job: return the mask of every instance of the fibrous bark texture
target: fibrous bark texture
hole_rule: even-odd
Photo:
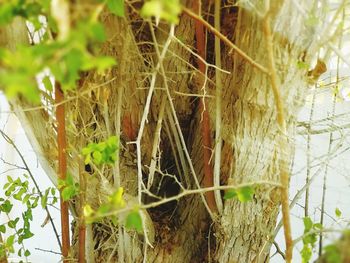
[[[202,86],[204,76],[196,71],[194,21],[182,14],[161,66],[155,71],[159,59],[156,53],[156,48],[162,51],[168,38],[170,25],[146,23],[130,8],[126,18],[118,18],[105,11],[100,18],[106,28],[107,40],[100,52],[115,57],[119,64],[108,73],[102,76],[93,71],[83,75],[76,90],[66,94],[67,140],[73,158],[68,161],[69,172],[78,178],[77,166],[73,156],[82,150],[75,146],[101,141],[119,132],[117,123],[121,123],[119,175],[115,169],[104,167],[92,175],[88,173],[86,202],[96,209],[115,189],[115,177],[119,179],[127,194],[127,203],[136,203],[139,190],[136,147],[133,143],[137,139],[148,96],[151,96],[150,109],[141,137],[142,183],[142,201],[147,204],[155,200],[154,194],[163,198],[176,195],[184,189],[197,189],[194,177],[201,183],[203,176],[203,151],[201,133],[202,114],[198,96],[206,95],[211,121],[215,124],[215,91],[213,35],[207,33],[207,64],[206,85]],[[298,110],[302,104],[306,85],[306,71],[297,67],[298,62],[309,63],[315,48],[315,41],[318,30],[305,25],[305,17],[291,1],[273,1],[273,17],[272,21],[274,53],[287,124],[287,135],[281,132],[276,122],[276,108],[268,75],[253,67],[223,44],[221,58],[223,62],[222,84],[223,88],[222,105],[222,141],[221,185],[264,181],[279,182],[279,163],[282,158],[287,167],[292,156],[294,126]],[[145,246],[145,237],[136,233],[116,228],[108,219],[92,225],[92,234],[88,245],[90,249],[93,243],[95,262],[142,262],[146,257],[146,262],[206,262],[210,259],[219,262],[267,262],[280,202],[277,186],[257,184],[253,201],[245,203],[234,200],[225,200],[223,213],[217,216],[215,223],[211,220],[199,195],[190,195],[175,201],[143,211],[147,220],[146,226],[154,248]],[[262,17],[265,11],[264,1],[257,0],[246,6],[233,7],[227,4],[221,12],[222,29],[237,46],[263,67],[267,64],[266,44],[262,30]],[[57,153],[55,139],[55,119],[45,109],[25,111],[30,105],[21,98],[12,102],[14,110],[21,121],[36,152],[41,158],[41,164],[50,176],[57,170]],[[211,21],[212,5],[203,3],[203,17]],[[283,136],[288,136],[288,146],[281,150],[276,142]],[[12,43],[20,42],[19,37],[1,34],[1,38]],[[308,1],[303,8],[306,13],[311,10],[313,1]],[[153,179],[147,188],[151,166]],[[184,6],[190,7],[192,1],[183,1]],[[215,130],[213,125],[210,130],[214,139]],[[138,8],[140,3],[133,3],[133,8]],[[122,94],[121,105],[117,94]],[[160,131],[160,140],[154,139]],[[118,108],[122,112],[118,120]],[[165,99],[165,108],[160,105]],[[157,131],[157,122],[162,129]],[[154,90],[150,93],[151,84]]]

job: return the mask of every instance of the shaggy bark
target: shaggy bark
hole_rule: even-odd
[[[314,51],[315,29],[305,27],[305,19],[290,1],[279,2],[273,21],[275,56],[286,115],[288,134],[282,134],[276,123],[276,111],[268,76],[253,68],[237,55],[232,55],[230,50],[223,46],[222,54],[223,66],[230,74],[223,74],[222,129],[223,147],[222,151],[221,184],[234,184],[264,180],[279,182],[279,160],[283,158],[287,166],[291,157],[295,119],[305,93],[306,71],[296,67],[299,60],[308,63]],[[146,25],[135,22],[135,17],[123,19],[104,13],[101,19],[106,27],[108,39],[100,52],[116,57],[118,64],[109,74],[102,76],[92,72],[81,77],[77,91],[68,95],[74,98],[67,102],[68,127],[67,140],[74,151],[81,152],[74,146],[94,141],[100,141],[116,133],[116,115],[118,93],[123,91],[121,120],[122,128],[119,175],[113,175],[114,170],[105,168],[87,180],[87,202],[95,209],[113,192],[113,178],[119,176],[130,203],[134,202],[137,192],[137,168],[135,162],[135,146],[127,143],[136,139],[150,83],[149,76],[157,62],[153,47],[140,42],[151,38]],[[267,186],[258,186],[253,201],[246,203],[230,200],[224,202],[224,210],[213,226],[199,196],[190,196],[169,204],[145,212],[149,234],[155,230],[154,248],[147,248],[147,262],[209,262],[208,256],[219,262],[263,262],[267,261],[279,207],[278,189]],[[192,57],[188,49],[193,49],[194,40],[193,21],[182,14],[175,34],[187,47],[182,46],[173,40],[163,64],[183,135],[187,138],[187,144],[196,173],[200,182],[203,175],[203,155],[200,128],[201,115],[197,98],[182,97],[177,93],[200,93],[197,83],[192,81],[195,71],[191,65]],[[30,105],[21,98],[12,102],[17,115],[25,127],[26,132],[46,172],[52,176],[57,169],[57,156],[53,118],[44,110],[22,111]],[[102,262],[109,258],[117,262],[118,255],[116,247],[118,236],[122,238],[125,262],[142,262],[144,255],[144,238],[133,232],[124,231],[119,232],[106,220],[92,226],[95,249],[95,262]],[[176,176],[186,188],[196,188],[174,125],[174,120],[167,101],[158,155],[160,159],[159,168]],[[242,8],[238,17],[234,38],[237,45],[257,62],[265,66],[266,56],[261,17],[254,10]],[[145,165],[150,165],[154,133],[164,90],[156,89],[142,139],[142,160]],[[176,195],[180,189],[173,180],[158,172],[151,191],[155,192],[159,185],[161,195],[166,196]],[[232,20],[232,16],[237,17],[236,9],[229,12],[222,12],[223,30],[232,36],[232,23],[224,23]],[[156,32],[159,44],[163,44],[167,36],[168,26],[161,25]],[[23,37],[1,34],[2,43],[19,43]],[[276,142],[282,136],[288,136],[290,145],[285,149],[278,149]],[[215,119],[215,100],[207,99],[213,123]],[[69,170],[78,178],[77,167],[73,160],[68,160]],[[159,75],[155,86],[164,88],[164,79]],[[252,1],[262,11],[264,1]],[[149,171],[144,165],[143,170],[145,182]],[[214,85],[210,84],[207,92],[213,93]],[[153,201],[144,194],[143,202]],[[308,3],[305,11],[311,10],[312,4]],[[54,183],[56,177],[50,176]]]

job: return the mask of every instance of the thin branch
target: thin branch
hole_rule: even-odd
[[[331,233],[337,232],[342,233],[345,231],[343,230],[339,230],[330,228],[328,229],[323,228],[321,229],[313,229],[299,237],[294,240],[293,241],[293,245],[294,245],[301,241],[307,236],[314,234]]]
[[[58,255],[63,255],[59,252],[57,252],[50,250],[48,250],[39,248],[35,248],[35,250],[42,251],[43,252],[50,253]]]
[[[186,14],[195,20],[199,22],[215,35],[233,50],[236,52],[250,64],[262,72],[269,75],[269,71],[264,67],[258,63],[256,62],[243,51],[240,49],[234,44],[225,36],[217,30],[201,17],[185,7],[181,8],[185,14]]]
[[[277,82],[278,80],[275,64],[273,50],[273,41],[270,23],[270,16],[272,11],[270,7],[270,2],[266,1],[267,12],[263,21],[263,27],[266,40],[266,45],[268,56],[268,62],[270,74],[270,79],[275,101],[277,112],[277,121],[278,125],[281,130],[282,134],[279,140],[279,146],[280,150],[285,149],[287,145],[286,136],[286,123],[284,114],[283,103]],[[284,229],[284,233],[286,245],[286,263],[292,263],[293,245],[290,219],[289,198],[289,173],[288,169],[284,163],[285,162],[283,156],[280,156],[280,171],[281,193],[282,215]]]
[[[147,189],[150,189],[153,183],[157,160],[157,153],[159,148],[161,133],[162,125],[165,109],[167,98],[165,94],[161,96],[161,103],[158,116],[157,124],[154,133],[154,138],[152,148],[151,163],[150,163],[148,180],[147,185]]]
[[[276,249],[276,254],[277,252],[280,256],[281,254],[281,256],[284,260],[286,257],[282,250],[280,248],[278,244],[276,244],[278,243],[274,241],[273,243]]]
[[[327,133],[332,133],[338,131],[344,130],[346,129],[350,129],[350,123],[348,124],[341,125],[337,125],[332,123],[329,127],[321,129],[309,129],[307,128],[301,131],[297,131],[298,135],[306,135],[304,134],[313,135],[317,135]]]
[[[281,184],[273,181],[260,180],[252,182],[233,185],[222,185],[217,187],[213,187],[201,188],[190,190],[186,190],[174,196],[161,199],[161,200],[139,206],[140,209],[144,210],[157,207],[164,204],[174,201],[177,201],[182,198],[186,196],[197,194],[203,194],[207,192],[211,192],[217,190],[226,190],[239,189],[245,187],[252,187],[260,185],[269,185],[273,187],[281,187]],[[134,208],[134,206],[129,206],[124,208],[117,210],[105,213],[101,217],[107,217],[121,214],[132,211]],[[100,217],[93,217],[92,220],[96,220],[100,218]]]
[[[14,167],[13,169],[16,170],[18,169],[23,170],[27,170],[26,168],[12,163],[5,161],[4,158],[0,157],[0,159],[4,164]]]

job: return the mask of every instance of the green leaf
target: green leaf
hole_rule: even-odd
[[[237,196],[240,202],[246,202],[252,200],[254,193],[254,191],[253,187],[247,186],[240,188],[237,191]]]
[[[338,208],[335,209],[335,214],[338,218],[341,217],[342,213],[340,209]]]
[[[22,236],[21,234],[22,239],[28,239],[34,236],[34,235],[32,232],[31,233],[29,229],[24,229],[24,232]]]
[[[2,211],[5,213],[10,213],[11,210],[13,206],[9,200],[5,200],[7,201],[3,202],[3,204],[1,204],[0,209]]]
[[[52,91],[53,89],[53,87],[49,76],[45,76],[42,81],[42,82],[44,86],[48,91]]]
[[[92,38],[98,42],[104,42],[106,40],[106,36],[104,26],[100,23],[93,23],[89,26],[89,30]]]
[[[141,232],[142,232],[143,227],[142,226],[142,220],[140,215],[138,211],[132,211],[132,212],[128,214],[126,220],[126,225],[125,223],[126,228],[131,229],[136,229],[136,231]]]
[[[79,194],[79,184],[74,182],[74,179],[72,175],[68,173],[65,180],[59,180],[58,183],[58,187],[61,191],[61,195],[63,200],[66,201],[71,199],[75,196]],[[47,194],[49,193],[49,189],[47,189]]]
[[[123,188],[121,187],[119,187],[117,191],[116,191],[109,197],[110,201],[114,208],[120,208],[125,206],[125,201],[123,199]]]
[[[224,197],[225,200],[231,199],[237,197],[237,193],[236,190],[232,189],[230,189],[226,191]]]
[[[22,200],[23,205],[24,204],[28,204],[27,203],[30,198],[30,194],[26,194]]]
[[[23,248],[20,248],[18,252],[18,256],[21,257],[22,256],[22,252]]]
[[[304,228],[304,233],[308,232],[312,229],[313,225],[313,223],[310,217],[305,217],[303,218]]]
[[[6,227],[3,223],[3,225],[0,225],[0,231],[1,233],[5,233],[6,231]]]
[[[94,211],[91,207],[90,205],[85,205],[83,208],[83,213],[85,217],[89,217],[93,215]]]
[[[67,201],[73,198],[73,197],[77,195],[77,192],[75,188],[71,187],[65,187],[62,191],[62,197],[64,201]]]
[[[11,219],[8,223],[8,227],[14,229],[15,229],[17,224],[19,220],[18,216],[16,219],[12,220]]]
[[[148,18],[153,16],[160,17],[161,14],[163,9],[161,1],[149,1],[144,4],[141,10],[141,16]]]
[[[224,198],[225,200],[229,199],[236,198],[241,202],[246,202],[252,200],[252,198],[254,194],[254,188],[249,186],[245,186],[237,189],[231,189],[225,192]]]
[[[308,263],[312,255],[312,250],[310,246],[308,245],[304,245],[302,250],[301,251],[302,263]]]
[[[141,16],[145,17],[146,18],[153,17],[151,16],[158,18],[163,19],[169,23],[178,24],[179,20],[178,16],[181,12],[181,8],[180,1],[178,0],[150,0],[144,4],[141,10]]]
[[[125,15],[124,8],[124,0],[107,0],[107,5],[111,12],[117,16],[122,17],[126,16]]]
[[[320,223],[316,223],[312,226],[316,229],[322,229],[323,227],[324,226]]]
[[[29,250],[25,250],[24,255],[26,257],[30,256],[31,254]]]
[[[13,18],[15,14],[14,13],[13,7],[11,3],[12,2],[8,3],[2,2],[0,6],[0,25],[3,25],[9,23]]]
[[[92,155],[94,159],[94,163],[99,164],[101,164],[103,159],[102,160],[102,156],[101,152],[97,151],[94,151]]]
[[[342,261],[342,259],[341,254],[339,249],[336,245],[332,244],[324,247],[325,256],[326,260],[327,263],[341,263]]]
[[[302,70],[303,69],[308,69],[309,67],[310,66],[306,63],[302,61],[298,61],[297,64],[297,68]]]
[[[10,235],[6,240],[6,246],[8,247],[12,247],[14,243],[15,237],[15,235]]]
[[[95,66],[97,69],[99,73],[103,73],[105,70],[110,68],[116,64],[116,62],[114,58],[106,56],[102,57],[96,57],[95,60]]]

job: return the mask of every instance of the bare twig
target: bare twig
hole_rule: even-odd
[[[281,255],[282,258],[285,259],[285,255],[281,249],[280,248],[278,244],[276,244],[278,243],[274,241],[273,243],[276,249],[276,254],[277,252],[280,256]]]
[[[272,187],[281,187],[281,184],[273,181],[260,180],[252,182],[233,185],[222,185],[217,187],[197,188],[199,189],[186,190],[174,196],[169,197],[147,204],[142,205],[138,208],[145,210],[151,208],[157,207],[164,204],[174,201],[177,201],[182,198],[186,196],[197,194],[202,194],[207,192],[211,192],[217,190],[224,190],[239,189],[245,187],[252,187],[262,185],[269,185]],[[129,206],[124,208],[117,210],[105,213],[100,217],[106,217],[121,214],[132,211],[134,208],[133,206]],[[100,218],[95,216],[92,220],[97,220]]]
[[[61,255],[61,253],[59,252],[57,252],[50,250],[43,249],[39,248],[35,248],[35,250],[36,250],[48,253],[56,254],[57,255]]]
[[[161,103],[159,111],[157,123],[156,128],[154,133],[154,137],[152,149],[152,154],[151,161],[149,169],[149,173],[147,185],[147,188],[150,189],[153,183],[157,160],[157,154],[160,142],[161,133],[162,125],[165,109],[166,102],[167,100],[166,95],[162,95],[161,99]]]

